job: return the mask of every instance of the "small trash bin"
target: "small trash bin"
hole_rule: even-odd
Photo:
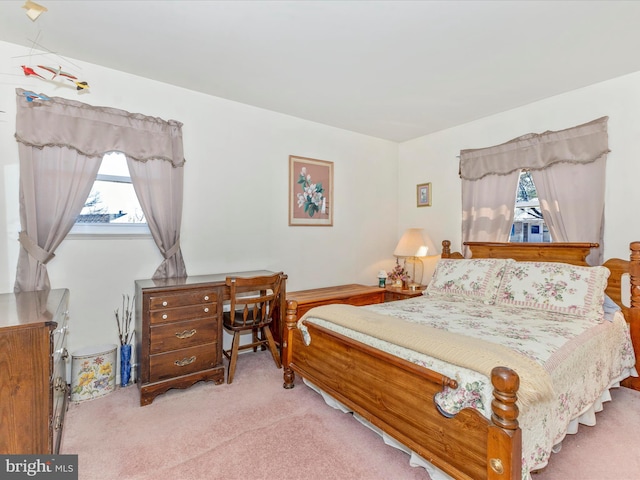
[[[115,390],[116,370],[116,359],[117,345],[101,345],[99,346],[89,347],[72,352],[71,385],[71,400],[77,402],[98,398],[106,395]]]

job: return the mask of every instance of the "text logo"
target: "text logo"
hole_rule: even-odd
[[[0,455],[0,478],[8,480],[29,479],[56,480],[78,480],[78,455]]]

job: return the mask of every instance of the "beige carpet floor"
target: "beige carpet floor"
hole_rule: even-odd
[[[384,444],[380,437],[348,415],[326,406],[321,397],[298,380],[293,390],[282,389],[282,370],[277,370],[267,352],[243,354],[239,359],[234,382],[230,385],[197,384],[186,390],[172,390],[156,398],[150,406],[140,407],[137,386],[130,386],[98,399],[70,405],[65,422],[61,453],[79,454],[79,480],[198,480],[202,479],[359,480],[426,480],[430,478],[423,469],[411,467],[406,454]],[[596,427],[580,427],[579,435],[566,438],[561,453],[552,456],[550,464],[544,471],[534,476],[534,480],[580,479],[585,480],[629,480],[640,478],[640,393],[620,388],[613,392],[614,401],[605,404],[605,410],[598,414]]]

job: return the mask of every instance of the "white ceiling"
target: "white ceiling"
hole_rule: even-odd
[[[640,1],[262,1],[59,1],[37,0],[49,10],[32,23],[20,1],[0,1],[0,40],[32,47],[36,38],[41,47],[65,58],[78,59],[194,90],[352,131],[396,141],[404,141],[625,74],[640,71]]]

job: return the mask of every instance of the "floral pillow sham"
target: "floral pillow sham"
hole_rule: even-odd
[[[510,259],[440,259],[432,278],[426,290],[424,295],[451,295],[469,297],[491,304],[495,302],[499,286],[507,265],[515,262]]]
[[[602,319],[604,314],[603,307],[606,286],[610,272],[606,267],[598,266],[577,266],[563,263],[541,262],[514,262],[507,267],[498,291],[496,303],[586,317],[592,319]]]

